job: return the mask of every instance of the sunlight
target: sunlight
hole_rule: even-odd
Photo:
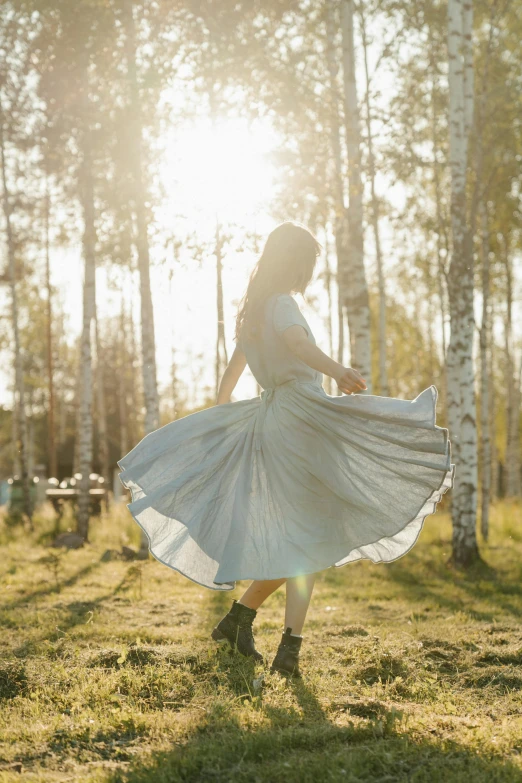
[[[270,153],[277,145],[277,136],[266,122],[258,121],[249,123],[245,118],[221,119],[212,124],[210,118],[200,118],[190,127],[175,130],[164,139],[165,154],[162,180],[169,197],[180,202],[181,212],[186,215],[192,212],[202,213],[207,222],[213,225],[216,218],[225,223],[235,223],[254,213],[268,203],[272,196],[275,176],[274,167],[270,160]]]

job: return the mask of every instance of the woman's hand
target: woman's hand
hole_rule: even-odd
[[[338,387],[342,392],[347,394],[356,393],[367,388],[366,381],[358,371],[352,368],[347,368],[340,366],[339,370],[334,377]]]

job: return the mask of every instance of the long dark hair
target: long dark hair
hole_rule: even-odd
[[[235,338],[237,342],[243,335],[250,339],[256,339],[260,333],[259,328],[263,318],[265,303],[271,295],[277,293],[304,292],[312,277],[317,259],[322,246],[313,234],[307,228],[291,221],[284,221],[269,234],[261,255],[251,274],[246,292],[240,304],[236,320]]]

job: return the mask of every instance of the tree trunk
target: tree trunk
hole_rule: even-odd
[[[348,234],[348,221],[347,212],[344,201],[344,180],[340,138],[339,101],[337,78],[339,68],[337,54],[335,46],[336,14],[335,4],[328,2],[326,6],[326,28],[327,46],[326,50],[327,66],[329,74],[330,120],[329,124],[330,132],[330,141],[334,166],[333,177],[334,207],[335,217],[333,224],[337,261],[337,278],[338,300],[337,314],[339,324],[337,361],[343,365],[344,359],[344,314],[343,305],[345,298],[345,288],[349,281],[346,278],[349,265]]]
[[[467,218],[466,183],[469,138],[472,112],[472,70],[470,62],[472,26],[472,12],[471,1],[464,7],[461,0],[449,0],[448,9],[449,91],[449,120],[451,183],[452,258],[449,274],[449,286],[451,333],[447,364],[449,425],[455,453],[456,470],[452,500],[453,543],[452,556],[456,565],[467,566],[478,558],[476,532],[477,478],[477,447],[473,352],[474,323],[473,318],[473,240]]]
[[[55,434],[55,402],[53,368],[52,290],[51,285],[50,260],[50,198],[48,178],[46,176],[45,210],[45,272],[47,295],[47,354],[48,376],[48,443],[49,465],[49,476],[56,477],[58,472],[57,465],[57,456]]]
[[[215,371],[215,397],[217,397],[221,376],[228,363],[225,336],[224,311],[222,273],[222,248],[223,244],[220,229],[219,221],[216,216],[215,248],[216,262],[216,293],[217,315],[217,333],[216,348]]]
[[[437,236],[437,280],[440,315],[442,345],[441,350],[442,355],[441,362],[441,376],[440,380],[441,390],[441,401],[443,409],[446,407],[447,395],[446,361],[447,350],[446,333],[445,276],[445,260],[443,256],[443,239],[446,233],[443,227],[442,203],[438,154],[438,150],[440,145],[437,132],[437,114],[435,102],[436,92],[435,88],[436,70],[434,60],[430,54],[430,63],[432,83],[431,106],[431,120],[433,155],[433,179],[436,210]]]
[[[325,229],[324,236],[325,234],[324,254],[325,262],[324,281],[327,298],[327,327],[329,346],[329,355],[333,357],[334,353],[333,330],[333,308],[332,285],[332,271],[330,265],[328,235]],[[333,392],[333,379],[327,375],[326,380],[326,390],[331,396]]]
[[[495,379],[494,373],[495,369],[494,359],[495,353],[494,331],[495,315],[495,303],[493,299],[491,303],[490,324],[490,332],[489,339],[490,343],[489,362],[489,375],[490,381],[489,388],[490,392],[489,397],[490,421],[491,465],[491,497],[493,501],[499,498],[499,469],[497,443],[497,413]]]
[[[82,399],[82,383],[81,336],[78,354],[78,360],[74,404],[74,423],[75,433],[73,455],[73,477],[80,473],[80,437],[81,421]]]
[[[98,315],[96,311],[95,320],[96,367],[97,416],[98,434],[98,443],[100,462],[100,471],[104,481],[105,497],[105,509],[109,510],[109,495],[111,485],[109,471],[109,452],[107,431],[106,410],[105,390],[104,383],[104,361],[102,355],[102,349],[99,331],[99,324]]]
[[[372,393],[371,336],[369,298],[364,264],[363,219],[363,188],[361,176],[360,136],[359,110],[357,96],[355,68],[354,35],[354,0],[341,0],[341,16],[345,125],[348,160],[349,207],[348,213],[350,248],[350,282],[343,290],[350,331],[350,340],[352,348],[351,363],[360,372],[367,382],[368,394]]]
[[[34,404],[32,387],[29,387],[28,396],[28,408],[29,412],[28,421],[28,443],[27,447],[28,463],[28,471],[29,481],[31,482],[34,476],[35,466],[35,446],[34,423]]]
[[[13,406],[11,420],[11,435],[12,457],[12,468],[13,476],[19,476],[21,471],[20,460],[20,456],[18,436],[18,408],[16,382],[16,371],[13,386]]]
[[[20,341],[18,302],[16,285],[17,275],[15,245],[12,226],[11,200],[7,182],[4,130],[4,119],[3,108],[0,103],[0,147],[3,193],[3,207],[6,231],[8,266],[8,274],[11,297],[11,314],[14,346],[15,388],[16,401],[13,410],[13,416],[17,416],[16,438],[19,458],[23,497],[23,509],[32,530],[32,507],[28,469],[27,440],[27,422],[25,404],[24,373]]]
[[[118,377],[119,383],[119,401],[120,435],[120,454],[123,456],[127,454],[128,450],[127,411],[126,357],[127,353],[126,328],[126,323],[123,296],[120,317],[119,363],[118,361],[119,368]]]
[[[83,313],[83,323],[81,339],[81,352],[80,369],[81,385],[79,443],[79,471],[81,475],[78,508],[77,533],[88,541],[90,502],[90,476],[92,469],[93,445],[93,385],[91,329],[96,310],[95,293],[95,259],[96,233],[94,217],[94,199],[90,129],[86,127],[83,134],[82,145],[83,160],[79,176],[79,188],[84,224],[83,244],[84,262]]]
[[[482,273],[482,315],[480,333],[481,400],[481,467],[482,481],[481,504],[481,532],[484,540],[488,541],[489,527],[489,510],[491,491],[491,450],[490,435],[489,374],[488,352],[490,331],[489,316],[490,276],[488,219],[486,204],[483,200],[481,204]]]
[[[145,418],[145,429],[146,435],[159,427],[159,402],[157,386],[155,339],[152,298],[150,284],[150,265],[148,225],[142,167],[142,133],[141,106],[137,79],[135,29],[133,10],[133,0],[123,0],[123,14],[125,29],[125,45],[127,61],[127,77],[129,88],[129,121],[132,152],[130,157],[133,181],[133,196],[137,233],[136,240],[140,278],[142,363],[143,385],[146,411]]]
[[[507,403],[506,410],[505,484],[505,496],[510,497],[520,496],[520,436],[519,432],[520,412],[519,385],[514,346],[512,321],[513,303],[513,272],[508,241],[504,236],[503,247],[504,262],[506,270],[506,309],[505,332],[506,374],[505,382]]]
[[[378,338],[379,360],[379,383],[381,396],[389,396],[389,391],[387,371],[387,361],[386,296],[382,257],[379,221],[379,202],[376,194],[375,181],[376,169],[373,149],[372,120],[370,97],[370,81],[368,63],[368,47],[365,20],[361,5],[361,29],[363,49],[366,87],[365,94],[367,142],[368,148],[368,172],[370,183],[372,209],[371,213],[374,238],[378,279],[379,305]]]
[[[130,101],[129,110],[129,120],[131,151],[130,159],[133,182],[133,196],[137,233],[136,241],[140,279],[142,371],[145,408],[145,433],[148,434],[158,428],[160,420],[156,362],[155,337],[152,297],[150,283],[150,263],[147,213],[146,209],[142,165],[142,132],[141,109],[136,66],[136,39],[133,9],[133,0],[122,0],[123,18],[125,33],[125,47],[127,62],[127,75]],[[146,559],[148,552],[148,542],[146,534],[141,531],[140,556]]]

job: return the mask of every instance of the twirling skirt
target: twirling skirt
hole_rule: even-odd
[[[209,589],[233,590],[236,580],[293,577],[366,558],[374,562],[389,562],[403,556],[416,542],[426,516],[433,513],[443,494],[453,485],[454,471],[448,430],[435,425],[437,390],[432,384],[412,401],[366,394],[329,396],[318,383],[292,381],[264,391],[260,397],[216,406],[171,422],[143,438],[119,463],[122,483],[131,491],[130,513],[148,536],[151,554],[161,562]]]

